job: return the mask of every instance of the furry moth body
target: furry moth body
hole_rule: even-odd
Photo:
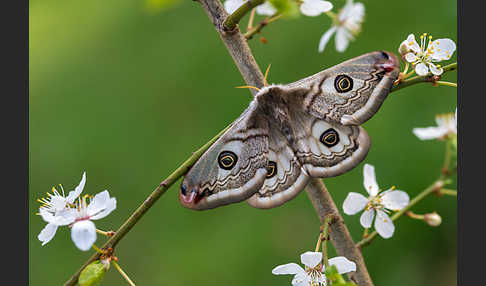
[[[366,156],[371,143],[365,130],[359,126],[375,114],[387,96],[399,73],[399,63],[395,55],[388,52],[377,51],[365,54],[290,84],[266,86],[259,91],[249,106],[224,134],[203,154],[186,175],[180,187],[179,201],[184,207],[200,210],[208,209],[245,200],[252,206],[259,208],[271,208],[281,205],[296,196],[306,185],[311,178],[322,178],[336,176],[346,172],[358,165]]]

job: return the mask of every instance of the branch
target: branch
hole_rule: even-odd
[[[241,9],[247,5],[242,6],[230,16],[224,9],[219,1],[215,0],[199,0],[200,3],[204,9],[233,59],[241,74],[248,85],[258,87],[263,86],[264,78],[250,50],[246,40],[237,27],[230,31],[224,28],[223,22],[225,18],[229,18],[237,13]],[[247,3],[257,3],[262,4],[263,0],[248,1]],[[256,94],[255,90],[251,89],[252,95]]]
[[[332,198],[323,182],[319,179],[312,179],[306,188],[307,193],[314,207],[320,218],[321,224],[324,224],[327,216],[332,215],[334,218],[329,225],[329,237],[336,250],[339,255],[343,256],[356,263],[357,270],[353,273],[348,274],[351,280],[355,281],[358,285],[363,286],[373,285],[360,250],[356,246]]]
[[[364,260],[359,250],[355,245],[337,209],[324,184],[321,180],[316,178],[311,180],[306,189],[309,196],[321,220],[321,224],[324,222],[326,215],[333,214],[338,218],[336,223],[331,226],[330,238],[338,253],[354,261],[357,265],[357,271],[351,277],[361,286],[372,286],[373,284],[364,263]],[[250,69],[258,73],[259,77],[259,81],[255,82],[255,76],[241,72],[242,76],[248,85],[252,85],[258,87],[264,86],[264,80],[261,71],[260,71],[244,37],[237,29],[231,34],[227,34],[220,26],[221,13],[226,13],[218,1],[210,0],[199,0],[201,4],[206,11],[208,15],[233,58],[240,71],[243,69],[239,66],[243,64],[245,69],[252,65]],[[251,61],[242,63],[240,59],[235,59],[235,54],[234,50],[238,51],[238,55]]]
[[[390,92],[396,91],[402,88],[410,86],[415,84],[422,83],[433,83],[437,81],[437,77],[430,73],[428,75],[424,76],[415,76],[405,80],[400,81],[398,84],[393,86]],[[456,70],[457,68],[457,62],[443,67],[443,73]]]
[[[265,0],[250,0],[246,2],[230,15],[227,17],[223,24],[223,27],[225,31],[232,31],[234,30],[236,26],[243,17],[254,8],[259,5],[264,3]],[[202,5],[202,3],[204,1],[200,1]]]

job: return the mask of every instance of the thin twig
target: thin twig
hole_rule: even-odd
[[[208,148],[230,127],[228,126],[198,150],[195,152],[181,165],[159,185],[141,205],[137,209],[124,223],[115,233],[101,248],[105,249],[110,247],[114,248],[119,242],[151,207],[165,192],[171,185],[187,172],[187,171]],[[71,276],[69,280],[65,282],[64,286],[70,286],[75,285],[82,270],[93,261],[99,259],[100,253],[94,253],[89,259],[76,273]]]
[[[276,15],[269,17],[266,18],[256,26],[248,30],[244,35],[244,37],[248,40],[252,39],[254,35],[260,32],[261,32],[262,29],[269,24],[276,21],[277,20],[282,17],[282,14],[276,14]]]
[[[400,81],[398,84],[393,86],[390,92],[396,91],[405,87],[420,83],[434,83],[436,80],[434,75],[430,73],[428,75],[422,76],[415,76],[405,80]],[[444,73],[452,71],[457,69],[457,62],[456,62],[443,67],[443,71]]]
[[[122,269],[118,264],[117,262],[113,260],[113,261],[110,262],[114,265],[114,266],[119,272],[122,276],[131,286],[135,286],[134,282],[129,278],[129,277]]]
[[[223,27],[225,31],[232,31],[234,30],[236,26],[243,17],[254,8],[259,5],[263,3],[265,0],[250,0],[246,2],[230,15],[229,15],[223,23]],[[216,1],[218,0],[213,0]]]

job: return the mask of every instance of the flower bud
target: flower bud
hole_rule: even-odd
[[[400,45],[398,50],[399,54],[403,57],[409,52],[409,48],[408,47],[406,39],[405,41],[403,41]]]
[[[424,219],[427,224],[431,226],[438,226],[441,224],[442,220],[440,215],[435,212],[431,213],[429,213],[424,215]]]

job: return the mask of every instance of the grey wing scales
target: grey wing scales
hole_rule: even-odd
[[[247,200],[250,205],[257,208],[266,209],[279,206],[293,198],[303,190],[309,179],[309,177],[296,156],[294,152],[278,129],[270,127],[269,137],[269,149],[268,158],[267,175],[263,185],[260,190]]]

